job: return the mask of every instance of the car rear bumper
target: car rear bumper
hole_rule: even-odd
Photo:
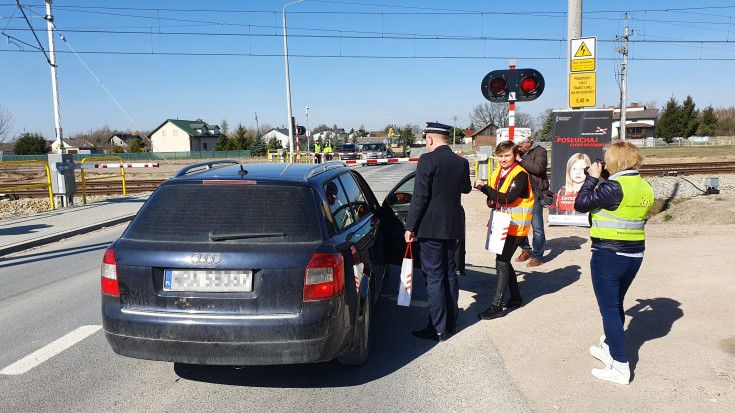
[[[351,345],[352,331],[342,300],[337,299],[306,303],[300,314],[249,316],[175,312],[160,312],[123,309],[113,300],[103,300],[103,327],[106,337],[114,352],[124,356],[152,360],[211,365],[261,365],[307,363],[332,360]]]

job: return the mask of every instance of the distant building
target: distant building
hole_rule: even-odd
[[[113,147],[118,146],[123,147],[127,151],[129,148],[130,144],[133,140],[140,139],[143,145],[143,140],[140,136],[135,133],[130,134],[115,134],[110,138],[110,142]]]
[[[478,146],[490,146],[494,148],[497,143],[497,134],[498,126],[492,123],[490,123],[471,135],[472,142],[472,146],[473,150],[478,150]]]
[[[283,149],[289,149],[289,130],[286,128],[276,128],[272,129],[262,136],[264,143],[268,144],[273,138],[277,139]]]
[[[656,129],[659,113],[659,109],[649,109],[637,103],[632,103],[626,109],[626,139],[633,139],[656,138]],[[620,135],[620,107],[613,107],[612,139],[617,139]],[[609,110],[611,107],[607,107]]]
[[[151,151],[157,152],[212,151],[214,147],[221,137],[225,136],[220,131],[219,126],[208,124],[200,119],[194,121],[174,119],[168,119],[150,133],[150,139],[152,143]]]

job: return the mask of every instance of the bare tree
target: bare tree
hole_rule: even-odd
[[[515,117],[514,121],[515,127],[524,128],[529,128],[533,129],[534,125],[534,121],[533,117],[529,114],[524,112],[516,111],[515,113]]]
[[[488,102],[475,107],[470,115],[470,121],[480,129],[491,122],[500,128],[505,128],[509,126],[509,107],[508,103],[502,102]],[[527,127],[532,128],[534,123],[532,115],[522,112],[516,110],[514,122],[515,127]]]
[[[0,143],[6,142],[11,133],[12,123],[13,125],[13,120],[11,114],[0,104]]]

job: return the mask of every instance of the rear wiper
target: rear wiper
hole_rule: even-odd
[[[284,237],[287,235],[281,232],[263,233],[219,233],[209,232],[208,236],[209,236],[210,241],[220,241],[242,239],[260,238],[279,237]]]

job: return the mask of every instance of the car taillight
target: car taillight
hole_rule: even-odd
[[[104,254],[103,261],[101,268],[101,277],[102,291],[103,293],[120,297],[119,286],[117,276],[117,269],[114,249],[107,249]]]
[[[342,295],[344,292],[344,261],[341,254],[316,253],[312,258],[309,263],[305,272],[304,301],[313,301],[326,299]]]

